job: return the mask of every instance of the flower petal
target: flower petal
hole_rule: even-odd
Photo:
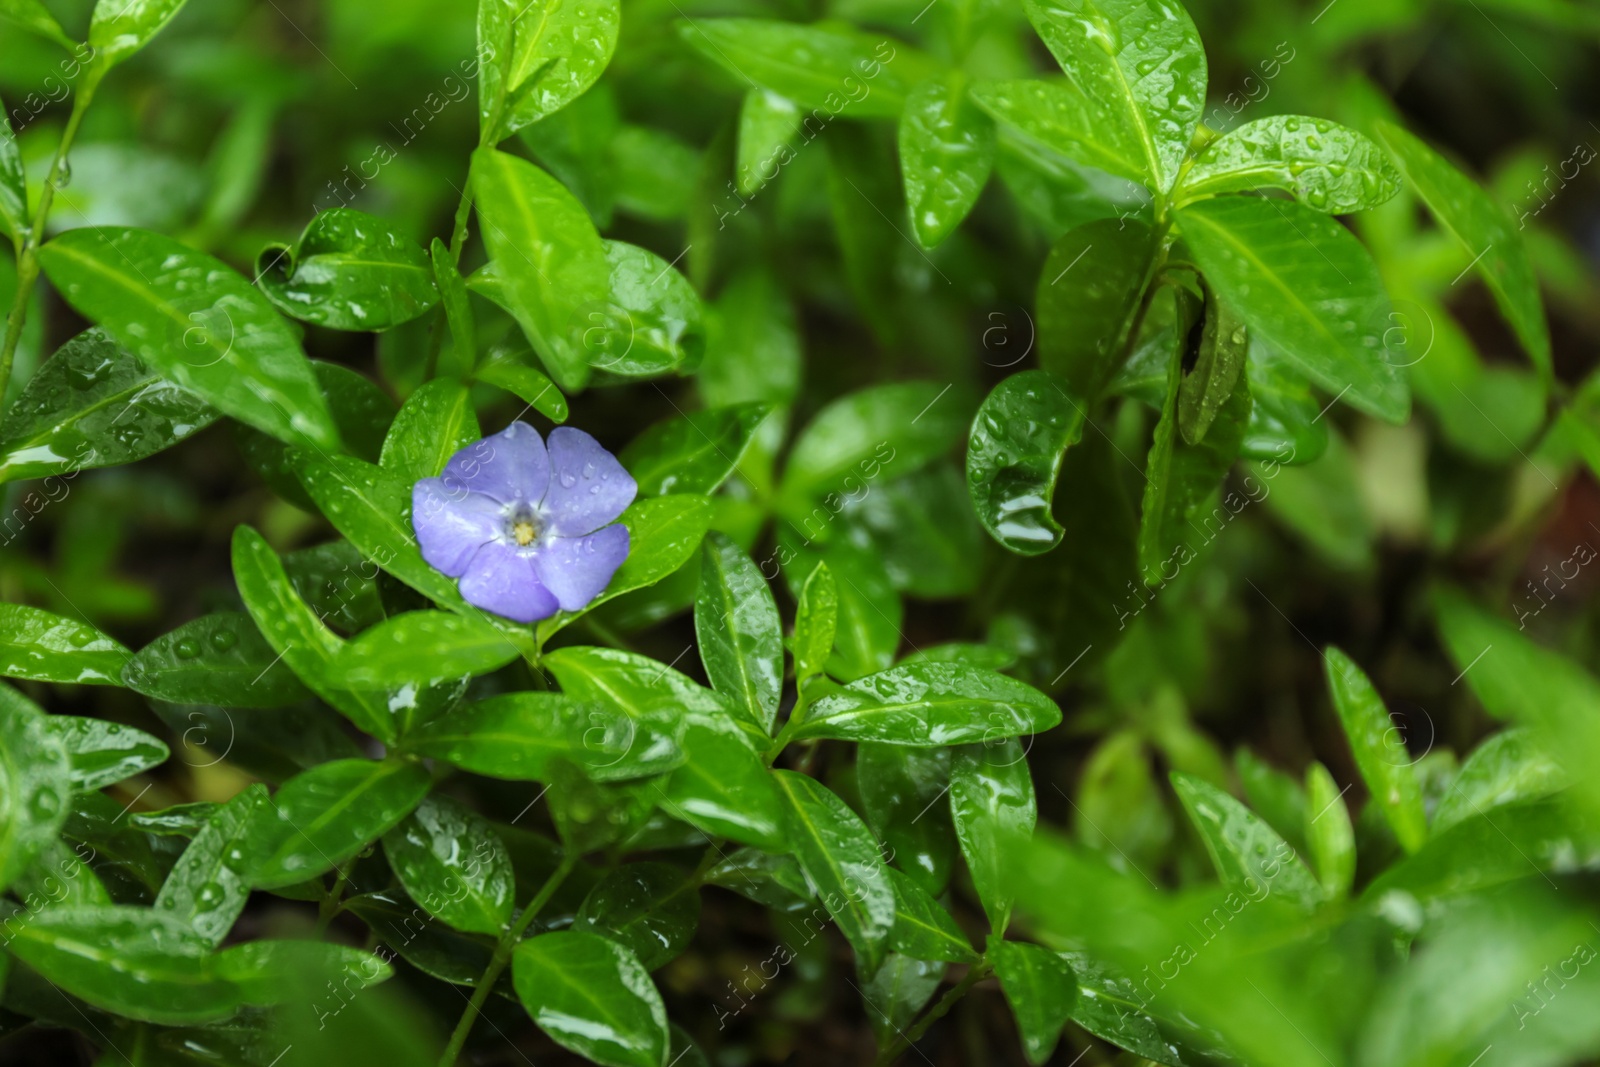
[[[489,496],[460,489],[447,488],[443,478],[429,478],[417,482],[413,489],[412,523],[423,558],[431,566],[450,577],[460,577],[470,561],[481,546],[504,534],[503,505]]]
[[[523,502],[537,504],[544,498],[550,479],[550,460],[540,434],[529,424],[517,421],[499,433],[482,439],[460,450],[450,458],[441,476],[449,489],[464,489],[489,496],[503,503]]]
[[[552,592],[563,610],[576,611],[586,607],[606,586],[629,553],[630,539],[627,528],[619,523],[582,537],[555,537],[543,546],[535,558],[536,571],[544,586]]]
[[[551,474],[542,510],[549,524],[549,531],[558,537],[576,537],[590,533],[616,520],[633,500],[637,491],[636,482],[609,451],[587,433],[570,427],[556,427],[549,436],[549,451]]]
[[[497,541],[484,545],[473,557],[459,583],[460,593],[469,603],[517,622],[526,623],[549,617],[557,611],[557,600],[541,583],[535,572],[533,559],[507,543]]]

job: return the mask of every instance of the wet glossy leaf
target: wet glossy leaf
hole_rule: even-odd
[[[968,642],[949,642],[944,644],[923,647],[904,657],[901,663],[951,662],[993,671],[1004,671],[1015,666],[1018,659],[1016,652],[991,645]]]
[[[1216,138],[1196,157],[1175,195],[1180,201],[1221,194],[1271,188],[1285,190],[1308,207],[1334,215],[1374,208],[1394,197],[1401,187],[1401,177],[1376,144],[1357,131],[1325,120],[1293,115],[1278,115],[1249,122]]]
[[[882,960],[895,919],[895,896],[877,844],[870,830],[834,793],[812,778],[789,771],[772,771],[786,806],[786,844],[799,863],[813,894],[817,896],[855,949],[863,971],[872,973]]]
[[[956,663],[907,663],[856,681],[812,704],[795,736],[874,741],[917,746],[939,746],[1000,739],[1044,731],[1060,722],[1060,710],[1051,699],[1032,687],[995,672]]]
[[[114,902],[104,884],[85,860],[95,858],[95,853],[84,845],[70,845],[66,840],[58,838],[45,848],[30,867],[10,886],[10,893],[32,912],[59,907],[92,906],[110,905]]]
[[[175,703],[205,703],[224,707],[271,708],[304,700],[309,693],[258,630],[249,615],[239,612],[224,612],[195,619],[151,642],[128,660],[122,671],[122,683],[147,696]]]
[[[718,407],[759,400],[776,406],[791,403],[798,389],[802,359],[794,308],[779,284],[768,271],[751,270],[736,276],[706,308],[707,352],[695,382],[709,406]],[[775,419],[762,424],[768,434],[778,426]]]
[[[7,110],[0,100],[0,227],[18,243],[30,224],[23,158]],[[36,0],[0,0],[0,21],[11,21],[46,35],[54,34],[58,39],[65,39],[54,19]]]
[[[913,89],[898,124],[898,149],[913,232],[923,247],[932,248],[943,242],[970,212],[987,182],[994,163],[997,139],[992,119],[968,100],[964,76],[931,79]]]
[[[24,605],[0,603],[0,675],[37,681],[120,685],[120,674],[131,653],[118,642],[91,625]]]
[[[10,22],[22,28],[52,41],[69,50],[74,50],[79,46],[64,33],[55,19],[40,0],[0,0],[0,22]]]
[[[1337,900],[1347,896],[1353,883],[1357,860],[1352,824],[1340,789],[1322,763],[1314,762],[1307,769],[1306,785],[1307,803],[1305,834],[1310,856],[1325,893],[1329,899]]]
[[[1100,219],[1071,230],[1055,243],[1040,275],[1036,291],[1040,367],[1064,379],[1069,407],[1090,409],[1110,379],[1125,348],[1156,249],[1151,229],[1138,220]]]
[[[744,85],[753,84],[794,101],[805,111],[819,111],[830,116],[844,114],[854,119],[898,117],[911,88],[934,72],[933,62],[900,41],[878,34],[840,26],[804,25],[765,19],[727,18],[687,19],[677,26],[683,40]]]
[[[1027,0],[1023,7],[1037,32],[1076,87],[1102,107],[1138,154],[1142,170],[1153,179],[1159,192],[1172,188],[1203,109],[1207,90],[1207,62],[1197,31],[1183,6],[1174,0]]]
[[[267,1006],[301,1003],[307,989],[326,988],[331,982],[353,995],[392,976],[392,969],[376,955],[354,947],[305,939],[286,940],[258,940],[232,946],[221,951],[213,958],[216,973],[234,984],[245,1001],[253,1005]]]
[[[520,325],[557,384],[568,392],[583,388],[590,374],[586,330],[606,327],[611,273],[604,245],[581,204],[550,175],[525,160],[486,148],[474,154],[472,178],[485,241],[501,276],[505,297]]]
[[[971,947],[968,939],[949,914],[915,879],[899,870],[891,868],[887,871],[896,897],[896,919],[889,938],[893,950],[918,959],[966,963],[976,962],[978,957]]]
[[[156,811],[129,813],[128,825],[158,836],[178,836],[192,839],[223,805],[210,801],[196,801],[191,803],[173,805]]]
[[[838,618],[838,593],[832,574],[825,563],[819,563],[803,583],[798,600],[794,634],[791,647],[797,684],[803,686],[805,681],[823,672],[825,663],[833,650]]]
[[[777,712],[784,677],[781,625],[771,588],[747,553],[726,535],[714,531],[707,535],[702,552],[701,580],[695,606],[695,625],[701,658],[714,689],[731,700],[741,713],[764,730],[770,729]]]
[[[1271,895],[1309,910],[1321,903],[1325,892],[1288,843],[1245,806],[1210,783],[1191,775],[1173,772],[1172,783],[1205,847],[1224,887],[1256,901]]]
[[[682,743],[685,759],[660,788],[663,811],[692,825],[711,836],[725,836],[742,843],[775,850],[783,847],[783,809],[771,778],[748,730],[730,721],[728,714],[696,713],[687,714]]]
[[[1243,317],[1250,331],[1278,349],[1314,381],[1366,413],[1396,424],[1405,421],[1409,411],[1409,391],[1402,371],[1388,362],[1382,334],[1389,326],[1390,304],[1370,255],[1353,235],[1329,217],[1297,204],[1257,198],[1227,197],[1193,203],[1175,214],[1208,284]]]
[[[1062,455],[1083,431],[1084,407],[1067,394],[1065,381],[1047,371],[1031,370],[1012,375],[998,384],[985,400],[974,421],[968,447],[966,474],[975,512],[985,528],[1001,545],[1021,555],[1036,555],[1058,546],[1064,531],[1051,514]]]
[[[698,366],[704,354],[705,336],[700,299],[686,278],[665,259],[648,250],[625,242],[609,240],[603,242],[609,273],[609,298],[604,306],[590,310],[584,320],[582,338],[585,359],[596,370],[623,377],[653,376],[670,372],[689,373]]]
[[[1116,114],[1099,100],[1092,99],[1068,82],[1031,80],[979,81],[970,88],[971,99],[997,121],[1020,132],[1026,139],[1053,153],[1135,183],[1153,187],[1157,183],[1134,133],[1123,128]]]
[[[1410,187],[1416,191],[1437,220],[1474,257],[1472,261],[1534,365],[1547,377],[1551,370],[1550,340],[1535,273],[1520,230],[1512,227],[1510,217],[1478,185],[1414,135],[1391,123],[1379,122],[1376,132],[1396,159]]]
[[[969,409],[959,397],[947,395],[951,388],[926,381],[875,386],[854,392],[826,406],[800,434],[790,454],[782,485],[783,494],[800,505],[830,494],[858,493],[863,485],[890,471],[897,477],[909,474],[947,452],[962,432]]]
[[[341,365],[313,360],[312,369],[329,408],[334,424],[350,454],[368,462],[377,460],[387,432],[395,416],[395,407],[385,392],[367,377]],[[315,511],[315,506],[294,474],[294,460],[289,446],[250,427],[235,425],[235,436],[245,463],[282,498],[308,511]]]
[[[794,911],[804,907],[812,898],[812,892],[798,863],[792,855],[771,853],[752,847],[746,847],[733,852],[707,872],[705,882],[720,885],[762,905],[783,911]]]
[[[0,424],[0,482],[57,475],[71,479],[81,470],[131,463],[172,446],[211,424],[219,414],[196,395],[163,378],[98,328],[85,331],[62,346],[39,368]]]
[[[513,960],[513,973],[517,994],[535,1023],[560,1045],[606,1067],[660,1067],[665,1061],[669,1042],[665,1009],[648,973],[635,955],[619,943],[592,933],[560,931],[532,937],[518,945]]]
[[[266,298],[222,262],[159,234],[126,228],[100,227],[67,231],[39,250],[40,262],[66,301],[155,371],[233,417],[283,441],[337,452],[340,440],[321,391],[297,340]]]
[[[790,146],[800,132],[803,115],[798,104],[781,94],[763,88],[751,88],[745,92],[739,116],[735,172],[738,192],[744,196],[751,196],[775,177],[781,168],[792,156]]]
[[[1243,321],[1226,303],[1211,297],[1206,302],[1204,323],[1196,363],[1183,376],[1178,399],[1177,418],[1183,441],[1190,446],[1199,444],[1214,421],[1234,395],[1248,355],[1248,331]],[[1248,426],[1247,419],[1244,424],[1228,431],[1231,436]],[[1235,409],[1229,416],[1237,419],[1239,412]]]
[[[95,51],[95,63],[106,68],[120,63],[145,46],[184,6],[185,0],[98,0],[94,9],[87,42]]]
[[[1378,805],[1402,846],[1409,852],[1415,852],[1428,837],[1425,811],[1414,759],[1407,750],[1404,731],[1395,725],[1375,688],[1365,674],[1340,649],[1329,647],[1325,653],[1325,669],[1333,702],[1353,754],[1374,803]]]
[[[569,411],[567,400],[551,379],[543,373],[511,356],[495,356],[491,354],[474,372],[475,379],[511,393],[554,422],[561,423],[566,421]]]
[[[1078,997],[1078,983],[1070,965],[1063,957],[1040,946],[1021,942],[1003,941],[991,946],[990,955],[1007,1001],[1015,1017],[1028,1061],[1036,1065],[1045,1063],[1055,1049],[1061,1030],[1074,1011]]]
[[[991,928],[991,936],[999,940],[1007,926],[1014,895],[1006,872],[1032,834],[1038,812],[1024,748],[1013,738],[1002,742],[963,746],[953,752],[949,793],[951,815],[959,845]]]
[[[564,3],[553,0],[537,0],[514,5],[515,46],[509,60],[507,113],[502,130],[508,134],[556,112],[583,94],[600,77],[615,50],[621,19],[620,0],[586,0]]]
[[[347,331],[380,332],[419,317],[434,307],[440,299],[428,253],[382,218],[337,206],[317,213],[292,249],[265,249],[257,263],[258,284],[269,299],[286,315],[316,325]]]
[[[865,982],[861,990],[862,1000],[880,1047],[885,1048],[912,1023],[936,992],[946,968],[942,962],[920,960],[903,953],[891,952]]]
[[[857,781],[865,817],[900,870],[906,872],[931,894],[942,893],[949,879],[956,848],[948,804],[939,803],[951,782],[949,749],[924,749],[874,742],[862,742],[857,749]]]
[[[426,975],[457,985],[472,985],[478,981],[490,961],[493,948],[484,938],[460,933],[437,921],[401,891],[391,890],[347,897],[346,908],[369,926],[383,946],[393,949],[400,957]],[[508,974],[496,983],[495,993],[514,999]]]
[[[165,762],[170,754],[166,745],[159,739],[141,730],[100,719],[53,714],[46,719],[48,727],[60,740],[68,752],[72,768],[71,776],[73,788],[83,792],[102,789]]]
[[[851,680],[888,668],[900,644],[904,609],[879,552],[837,538],[818,554],[814,549],[798,551],[791,545],[800,538],[793,530],[780,527],[780,557],[786,550],[794,555],[792,564],[784,568],[791,590],[802,585],[818,564],[826,565],[834,578],[838,604],[834,654],[827,661],[827,674],[840,679]]]
[[[1241,455],[1254,459],[1296,464],[1313,463],[1327,449],[1329,435],[1327,423],[1321,419],[1324,403],[1315,396],[1305,376],[1280,351],[1251,336],[1249,340],[1249,353],[1245,368],[1252,400],[1249,424],[1241,445]]]
[[[649,862],[623,865],[612,870],[587,895],[574,920],[573,930],[602,935],[628,948],[648,971],[657,969],[680,954],[693,938],[700,916],[701,902],[697,888],[689,882],[682,870],[670,864]]]
[[[389,708],[376,695],[345,691],[331,681],[332,664],[344,645],[297,593],[280,559],[258,532],[246,525],[235,529],[232,552],[233,569],[240,596],[266,641],[283,660],[273,671],[285,667],[359,728],[384,741],[392,740],[396,731]]]
[[[413,611],[391,617],[342,646],[328,666],[328,676],[334,684],[347,689],[393,687],[409,682],[419,683],[489,673],[520,657],[520,650],[497,627],[478,617],[435,611]]]
[[[36,706],[8,686],[0,685],[0,776],[0,886],[10,885],[56,837],[66,817],[72,788],[70,756],[56,733],[48,727],[46,717]]]
[[[762,402],[747,402],[681,416],[658,423],[635,438],[619,455],[620,462],[636,480],[641,496],[687,493],[711,494],[733,473],[772,407]]]
[[[436,237],[430,244],[429,253],[434,281],[445,310],[451,336],[450,349],[441,349],[439,368],[441,374],[464,378],[472,372],[477,359],[476,326],[468,289],[454,258],[443,241]]]
[[[1467,758],[1433,813],[1430,836],[1436,836],[1465,819],[1506,804],[1543,797],[1559,791],[1570,783],[1569,774],[1538,743],[1531,730],[1513,727],[1492,735],[1476,748]]]
[[[345,862],[406,817],[429,791],[430,777],[420,765],[399,760],[379,761],[352,759],[324,763],[289,780],[271,799],[269,811],[251,822],[240,849],[252,886],[269,889],[303,882]]]
[[[1081,993],[1073,1002],[1071,1019],[1093,1035],[1157,1063],[1180,1067],[1186,1062],[1159,1028],[1155,1018],[1141,1008],[1147,999],[1130,980],[1116,975],[1084,953],[1063,953],[1063,957],[1072,969]]]
[[[223,942],[246,905],[251,888],[244,849],[253,820],[261,820],[268,807],[268,796],[264,785],[250,785],[213,813],[194,837],[165,880],[153,906],[156,912],[184,924],[214,948]]]
[[[406,484],[439,475],[451,455],[483,437],[468,389],[454,379],[440,378],[425,383],[410,395],[396,416],[384,440],[379,466]]]
[[[430,796],[382,838],[391,869],[407,892],[426,912],[458,930],[495,935],[509,922],[514,904],[515,882],[509,854],[487,821],[448,797]]]

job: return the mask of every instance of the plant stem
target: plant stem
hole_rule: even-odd
[[[932,1024],[949,1012],[977,983],[992,974],[993,966],[984,960],[970,967],[967,973],[959,983],[953,987],[930,1009],[880,1053],[876,1060],[877,1067],[887,1067],[922,1037]]]
[[[73,108],[40,193],[38,206],[28,232],[22,235],[17,264],[17,288],[13,307],[7,320],[3,345],[0,349],[0,398],[9,386],[15,354],[26,318],[28,304],[39,273],[38,250],[42,242],[47,218],[59,180],[67,164],[67,156],[80,128],[85,113],[91,103],[98,80],[91,77],[86,81],[75,98]]]
[[[477,983],[472,997],[462,1015],[439,1061],[439,1067],[452,1067],[458,1058],[472,1027],[495,983],[510,961],[513,952],[526,930],[577,864],[577,856],[569,853],[564,855],[558,867],[549,877],[513,925],[503,934],[485,971]]]
[[[319,904],[319,913],[315,929],[316,935],[320,938],[341,909],[342,897],[348,878],[348,870],[340,870],[332,888]]]

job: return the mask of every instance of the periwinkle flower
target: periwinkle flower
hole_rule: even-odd
[[[637,483],[608,451],[586,432],[561,426],[550,432],[548,447],[534,428],[520,421],[455,453],[439,477],[422,479],[414,486],[412,523],[425,561],[458,582],[461,595],[471,604],[524,624],[587,606],[605,587],[630,551],[627,527],[613,523],[636,497]]]

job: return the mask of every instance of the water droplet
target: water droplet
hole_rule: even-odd
[[[76,647],[81,648],[87,645],[93,640],[93,636],[90,632],[82,630],[78,630],[71,633],[68,638],[69,643]]]
[[[210,642],[213,648],[219,652],[225,652],[235,647],[238,640],[237,635],[231,631],[219,630],[211,635]]]
[[[1325,191],[1321,189],[1314,189],[1309,191],[1306,197],[1307,203],[1312,207],[1320,210],[1326,207],[1328,202],[1328,197]]]
[[[29,808],[34,818],[39,821],[46,821],[50,819],[59,811],[61,804],[61,797],[55,790],[48,788],[42,788],[30,799]]]
[[[51,180],[52,186],[57,189],[66,189],[72,181],[72,168],[69,160],[63,159],[56,173]]]
[[[577,480],[575,476],[567,472],[561,472],[559,479],[563,487],[568,488],[575,486]]]
[[[1297,118],[1287,118],[1284,124],[1285,131],[1290,132],[1297,132],[1301,126]]]
[[[185,639],[181,640],[176,644],[175,651],[176,656],[181,659],[192,659],[198,656],[200,650],[197,642],[191,639]]]

